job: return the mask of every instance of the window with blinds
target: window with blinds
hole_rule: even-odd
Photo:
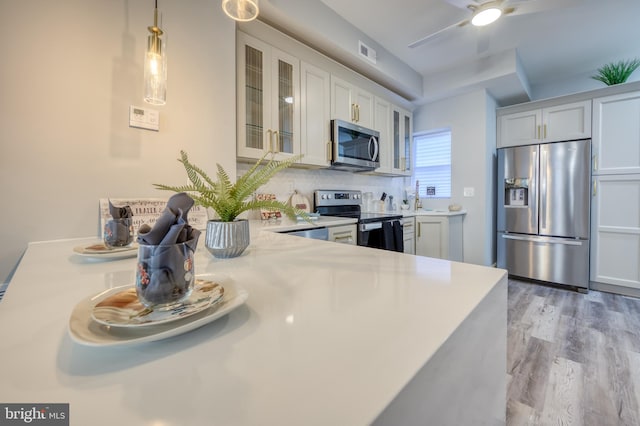
[[[420,186],[421,198],[451,198],[451,133],[450,129],[441,129],[441,130],[425,132],[414,134],[414,147],[415,148],[413,177],[415,186],[415,180],[419,181]]]

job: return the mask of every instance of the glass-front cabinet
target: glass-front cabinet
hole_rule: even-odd
[[[392,109],[392,122],[393,136],[392,141],[393,145],[392,152],[392,171],[397,174],[411,176],[412,130],[412,113],[394,105]]]
[[[238,68],[238,144],[237,149],[238,157],[253,159],[261,158],[265,152],[272,152],[277,154],[276,158],[280,159],[299,154],[300,150],[300,64],[298,59],[246,34],[238,32],[238,50],[237,54]]]

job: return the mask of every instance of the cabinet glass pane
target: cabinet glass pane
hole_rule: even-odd
[[[400,114],[398,111],[394,111],[393,114],[393,169],[400,169]]]
[[[411,128],[410,117],[405,115],[404,118],[404,160],[403,162],[404,170],[408,171],[412,168],[410,166],[411,164],[411,146],[410,148]]]
[[[279,127],[278,140],[278,152],[293,153],[293,144],[294,102],[298,101],[294,98],[293,75],[293,66],[279,59],[278,64],[278,123]]]
[[[246,138],[245,145],[250,148],[263,149],[263,131],[264,133],[263,112],[264,107],[263,98],[263,56],[262,52],[247,45],[245,50],[246,62],[245,70],[246,116]]]

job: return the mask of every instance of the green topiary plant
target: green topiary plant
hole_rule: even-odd
[[[622,61],[606,64],[597,70],[598,74],[590,77],[594,79],[602,82],[609,86],[626,82],[629,77],[640,65],[640,59],[637,59]]]
[[[280,161],[275,160],[273,154],[267,153],[233,184],[228,175],[221,165],[217,163],[217,182],[210,178],[207,173],[189,161],[186,153],[181,150],[181,158],[177,160],[182,163],[186,171],[191,184],[180,186],[172,186],[160,184],[153,184],[157,189],[179,192],[187,192],[197,204],[215,210],[221,222],[233,222],[242,212],[259,209],[276,209],[281,211],[291,219],[295,219],[297,215],[308,220],[308,214],[283,202],[275,200],[262,200],[250,199],[257,189],[268,182],[274,175],[298,161],[302,156],[296,156]],[[270,154],[271,158],[266,160]]]

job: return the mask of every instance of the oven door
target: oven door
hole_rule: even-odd
[[[358,224],[358,245],[363,246],[393,251],[404,252],[402,223],[398,220],[385,220]]]

